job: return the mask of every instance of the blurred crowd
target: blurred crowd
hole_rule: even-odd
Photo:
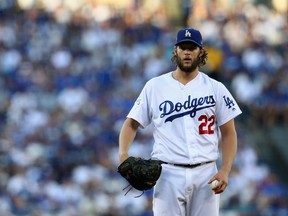
[[[142,192],[132,191],[125,196],[122,190],[128,185],[116,172],[118,161],[118,138],[119,128],[147,79],[174,69],[171,59],[176,30],[163,4],[158,4],[150,15],[145,6],[135,2],[132,6],[124,10],[118,10],[111,5],[96,4],[77,13],[72,13],[60,7],[53,12],[35,7],[23,10],[14,1],[5,0],[0,2],[0,185],[0,215],[13,216],[151,216],[151,201],[152,191],[148,191],[138,198],[134,198]],[[223,82],[232,91],[244,112],[237,122],[239,141],[239,149],[227,191],[221,197],[221,215],[234,216],[246,215],[277,216],[288,215],[288,186],[265,163],[260,163],[257,152],[246,136],[249,127],[256,127],[262,124],[275,125],[286,125],[288,121],[288,35],[287,12],[281,12],[267,6],[252,4],[247,1],[239,1],[232,11],[219,6],[218,1],[206,1],[212,3],[204,6],[202,1],[195,1],[194,6],[181,5],[186,24],[198,28],[202,32],[209,59],[208,63],[202,70],[211,76]],[[141,130],[130,153],[148,158],[152,143],[151,128]]]

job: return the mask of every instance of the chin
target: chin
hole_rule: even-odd
[[[189,74],[193,72],[194,71],[187,70],[183,71],[187,74]]]
[[[184,67],[179,68],[184,72],[187,73],[191,73],[197,68],[195,67],[190,67],[192,66],[188,67],[183,66]]]

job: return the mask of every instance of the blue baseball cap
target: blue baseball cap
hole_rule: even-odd
[[[192,28],[186,28],[179,30],[177,36],[175,46],[183,42],[190,42],[194,43],[200,47],[204,46],[203,45],[202,37],[200,31],[197,30]]]

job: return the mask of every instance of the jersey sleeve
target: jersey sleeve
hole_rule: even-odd
[[[217,81],[216,98],[217,98],[216,103],[216,108],[217,122],[218,126],[220,126],[226,123],[230,120],[236,117],[242,113],[242,112],[238,105],[236,101],[233,97],[232,95],[226,87],[222,83],[218,82]]]
[[[144,128],[148,125],[149,125],[151,120],[150,115],[149,107],[148,94],[148,87],[147,82],[140,94],[136,100],[133,106],[127,116],[127,118],[131,118],[139,122],[141,127]]]

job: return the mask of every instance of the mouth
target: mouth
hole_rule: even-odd
[[[189,58],[185,58],[184,57],[183,62],[188,63],[189,63],[193,60]]]

